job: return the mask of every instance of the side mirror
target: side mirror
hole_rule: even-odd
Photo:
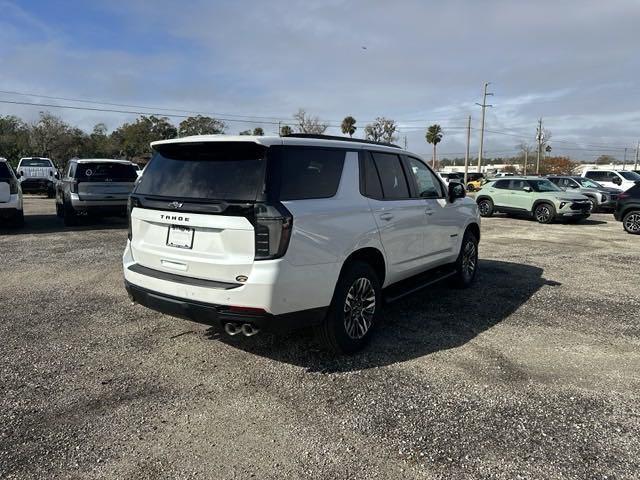
[[[54,177],[55,179],[59,180],[60,178],[60,176],[58,172],[55,172]]]
[[[448,193],[449,201],[452,202],[459,198],[464,198],[466,195],[466,191],[464,187],[461,183],[455,182],[450,182],[448,185]]]
[[[530,193],[532,190],[533,189],[529,186],[525,186],[524,188],[523,186],[523,190],[526,192]]]
[[[620,178],[616,176],[612,178],[612,182],[617,185],[621,185],[622,182]]]

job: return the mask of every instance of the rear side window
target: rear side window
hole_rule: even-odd
[[[609,174],[611,173],[607,171],[588,171],[585,175],[586,177],[596,181],[608,181],[608,178],[612,177],[613,175]]]
[[[383,194],[385,199],[405,199],[410,197],[407,181],[402,167],[400,158],[398,155],[376,152],[371,152],[378,171],[382,185]]]
[[[137,179],[136,169],[132,165],[117,163],[105,163],[78,163],[74,177],[80,181],[91,182],[131,182]]]
[[[1,164],[0,162],[0,180],[8,180],[13,178],[11,172],[10,173],[10,168],[6,163],[2,162]]]
[[[265,159],[266,147],[250,142],[203,142],[199,143],[174,143],[155,146],[156,153],[146,167],[135,192],[136,194],[189,199],[240,201],[255,201],[264,191]]]
[[[382,187],[376,166],[371,156],[368,152],[363,152],[362,156],[363,160],[362,163],[364,171],[363,179],[364,183],[364,190],[362,193],[367,197],[380,200],[383,198]]]
[[[274,162],[278,163],[277,169],[280,173],[280,188],[279,197],[281,201],[326,198],[332,197],[336,194],[340,181],[345,159],[346,151],[338,149],[328,149],[309,147],[287,147],[274,149]]]
[[[510,180],[499,180],[494,183],[493,187],[497,189],[509,189]]]

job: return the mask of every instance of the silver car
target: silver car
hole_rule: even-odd
[[[596,212],[602,210],[613,210],[617,204],[618,195],[623,192],[621,190],[602,186],[602,185],[590,179],[577,176],[572,176],[550,175],[547,178],[556,185],[568,191],[579,193],[588,197],[592,205],[592,212]]]
[[[56,184],[56,211],[58,216],[64,219],[65,225],[75,225],[80,215],[111,216],[126,216],[128,198],[138,177],[136,164],[125,160],[97,159],[72,159],[67,166],[61,179]]]

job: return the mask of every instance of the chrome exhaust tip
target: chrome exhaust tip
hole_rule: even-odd
[[[254,336],[254,335],[258,334],[260,330],[252,325],[248,323],[246,323],[242,325],[241,330],[244,335],[248,337]]]
[[[229,322],[224,325],[224,329],[227,334],[231,336],[235,336],[243,331],[243,327],[236,323]]]

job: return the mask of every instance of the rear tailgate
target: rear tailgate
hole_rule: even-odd
[[[2,179],[0,179],[0,203],[5,203],[9,202],[11,196],[10,195],[10,186],[8,182],[8,180]]]
[[[131,213],[131,226],[132,232],[131,249],[134,260],[140,265],[156,270],[207,280],[234,283],[239,275],[249,276],[254,262],[255,250],[254,228],[246,217],[189,213],[180,213],[140,208],[134,208]]]
[[[134,182],[99,182],[83,181],[78,183],[78,193],[80,200],[87,201],[113,201],[115,200],[126,201],[134,186]]]
[[[53,170],[49,167],[32,167],[24,166],[19,169],[23,174],[24,178],[47,179],[52,176],[50,173]]]

